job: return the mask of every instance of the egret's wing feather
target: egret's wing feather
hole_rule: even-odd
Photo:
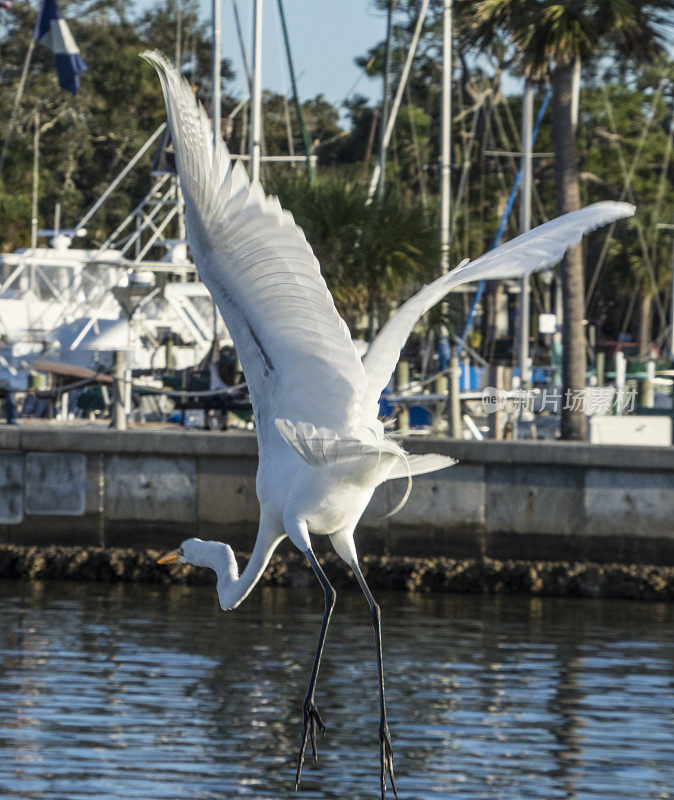
[[[554,219],[459,267],[426,286],[398,309],[373,341],[363,359],[368,385],[366,400],[366,413],[377,407],[381,392],[388,383],[398,360],[401,350],[417,320],[452,289],[465,282],[519,277],[554,266],[569,248],[577,243],[585,233],[617,220],[634,214],[636,208],[628,203],[609,202],[597,203]]]
[[[161,80],[185,204],[187,230],[192,254],[200,275],[215,300],[228,327],[243,368],[252,399],[261,445],[273,428],[274,417],[310,420],[314,425],[343,430],[360,424],[362,398],[366,387],[364,370],[345,324],[337,312],[317,262],[303,232],[275,198],[266,197],[259,183],[250,183],[240,163],[234,163],[222,140],[214,145],[210,124],[187,84],[159,53],[144,53],[144,57],[155,66]]]

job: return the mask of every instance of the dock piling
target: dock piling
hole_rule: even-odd
[[[125,353],[121,350],[114,351],[114,370],[113,393],[113,414],[112,427],[118,430],[126,430],[127,425],[126,408],[126,390],[125,383],[126,372]]]

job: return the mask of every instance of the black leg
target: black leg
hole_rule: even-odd
[[[376,646],[379,683],[380,707],[380,726],[379,730],[380,748],[380,777],[381,799],[385,800],[386,788],[386,772],[388,772],[394,794],[397,800],[397,791],[394,777],[392,748],[390,734],[387,723],[385,698],[381,628],[381,612],[364,578],[357,562],[353,562],[351,566],[370,607],[370,617],[374,629]]]
[[[311,550],[307,550],[305,554],[317,577],[324,591],[325,599],[325,606],[323,619],[308,689],[303,705],[303,730],[295,784],[295,790],[299,787],[307,742],[310,737],[314,764],[317,760],[316,735],[316,726],[324,736],[326,730],[314,702],[314,696],[316,683],[326,636],[329,623],[336,599],[336,591],[329,582],[317,559]]]

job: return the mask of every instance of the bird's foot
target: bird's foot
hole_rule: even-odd
[[[390,732],[387,724],[384,720],[379,728],[380,750],[380,778],[381,800],[385,800],[386,791],[387,787],[386,782],[386,772],[389,775],[392,789],[396,799],[398,798],[394,775],[393,764],[393,758]]]
[[[309,738],[311,742],[313,761],[317,763],[316,728],[325,737],[326,729],[322,721],[317,708],[312,700],[307,698],[304,703],[303,708],[303,730],[295,783],[295,790],[299,787],[307,742]]]

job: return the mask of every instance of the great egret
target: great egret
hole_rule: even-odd
[[[267,197],[258,181],[251,184],[240,162],[233,162],[223,141],[213,141],[210,123],[188,86],[160,53],[148,51],[142,55],[157,69],[162,85],[184,201],[188,237],[195,264],[225,320],[240,359],[252,399],[259,449],[256,487],[260,505],[259,529],[252,554],[241,576],[232,550],[227,544],[188,539],[159,563],[177,561],[210,568],[217,573],[217,592],[222,610],[234,609],[245,599],[264,571],[275,548],[286,535],[306,557],[324,590],[325,608],[308,689],[303,705],[303,726],[296,776],[298,787],[308,739],[316,760],[316,731],[326,731],[315,702],[316,681],[336,594],[313,552],[309,534],[327,535],[339,556],[350,566],[367,600],[375,636],[379,689],[380,790],[385,798],[387,772],[396,795],[391,741],[386,714],[379,608],[360,571],[353,532],[376,487],[387,480],[407,476],[409,490],[412,476],[448,467],[454,460],[440,455],[409,455],[386,435],[378,416],[378,401],[396,365],[401,350],[418,318],[458,285],[467,281],[522,276],[554,265],[585,232],[635,213],[633,206],[623,203],[598,203],[545,224],[437,279],[401,306],[380,331],[361,360],[322,277],[318,263],[300,228],[274,197]]]

